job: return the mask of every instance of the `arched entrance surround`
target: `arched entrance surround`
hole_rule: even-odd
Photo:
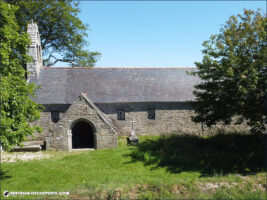
[[[82,118],[81,118],[72,122],[68,131],[68,142],[69,150],[75,149],[92,148],[96,148],[96,129],[94,124],[90,121],[86,119]]]

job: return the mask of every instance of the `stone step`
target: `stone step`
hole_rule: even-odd
[[[16,152],[23,152],[28,151],[32,152],[41,151],[42,147],[41,149],[41,145],[27,145],[26,147],[26,145],[22,147],[17,146],[13,148],[13,151]]]
[[[25,146],[34,145],[43,145],[44,143],[44,141],[40,140],[34,140],[30,141],[27,141],[23,142],[24,147]]]

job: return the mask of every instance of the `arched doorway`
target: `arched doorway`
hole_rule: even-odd
[[[94,130],[92,126],[88,123],[85,121],[77,121],[79,122],[75,123],[71,130],[72,132],[72,147],[73,149],[84,148],[93,148],[95,147],[94,140]]]

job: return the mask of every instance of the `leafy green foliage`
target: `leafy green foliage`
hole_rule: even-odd
[[[210,136],[209,137],[197,136],[186,134],[179,135],[177,134],[161,136],[155,139],[148,139],[139,143],[136,148],[131,154],[133,161],[141,161],[145,163],[145,165],[153,165],[153,169],[166,166],[168,170],[173,173],[181,173],[187,171],[196,171],[200,172],[202,176],[215,176],[219,174],[223,175],[233,173],[240,173],[245,174],[258,172],[262,172],[266,170],[265,160],[266,156],[265,148],[266,144],[266,134],[258,134],[254,135],[234,132],[230,133],[222,133]]]
[[[32,20],[38,24],[41,40],[41,44],[44,56],[44,65],[51,66],[59,62],[64,62],[72,64],[72,66],[81,66],[92,67],[100,55],[98,52],[91,52],[87,50],[88,44],[86,40],[87,35],[86,30],[89,26],[84,25],[78,17],[80,11],[78,7],[79,2],[70,0],[58,1],[51,0],[39,1],[21,1],[7,0],[10,4],[14,4],[18,6],[18,9],[15,14],[19,25],[23,31],[26,31],[27,26]]]
[[[209,126],[221,122],[228,124],[233,121],[234,116],[237,119],[236,124],[240,124],[245,121],[252,127],[252,132],[260,132],[265,130],[266,110],[266,80],[267,74],[266,57],[266,16],[262,16],[259,11],[244,10],[244,15],[232,16],[221,29],[219,34],[210,36],[210,40],[203,42],[204,49],[203,51],[204,57],[202,62],[195,62],[198,71],[191,73],[198,76],[204,81],[195,87],[196,89],[194,92],[196,99],[195,106],[197,115],[193,117],[193,121],[198,122],[204,122]]]
[[[28,135],[33,135],[34,131],[41,132],[40,127],[36,126],[30,126],[29,123],[32,122],[40,117],[39,113],[40,109],[38,104],[30,99],[29,95],[33,96],[36,89],[36,86],[32,84],[28,84],[25,78],[26,72],[22,65],[31,59],[27,54],[27,47],[29,44],[29,40],[26,33],[19,33],[19,26],[17,25],[14,13],[16,8],[4,2],[0,2],[0,79],[1,83],[0,88],[1,97],[0,108],[1,113],[0,130],[1,134],[0,138],[2,147],[6,150],[10,150],[13,145],[20,145]]]

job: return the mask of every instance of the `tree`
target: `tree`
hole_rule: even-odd
[[[266,56],[266,16],[261,15],[260,10],[254,11],[245,9],[243,15],[232,16],[221,29],[219,34],[210,36],[210,40],[203,42],[204,49],[203,52],[204,56],[202,62],[196,62],[197,70],[191,74],[199,76],[202,81],[200,84],[196,85],[194,93],[196,97],[196,101],[194,104],[196,111],[196,116],[192,117],[194,122],[203,122],[210,126],[220,122],[227,124],[232,123],[234,118],[238,120],[234,124],[240,124],[245,121],[252,127],[251,132],[260,132],[266,130],[266,79],[267,75]]]
[[[24,1],[6,0],[8,3],[16,5],[19,7],[15,13],[18,23],[22,31],[26,31],[27,26],[32,20],[38,24],[39,31],[41,38],[41,44],[43,51],[44,65],[51,66],[59,62],[65,62],[71,64],[74,66],[81,66],[92,67],[95,63],[100,55],[98,52],[91,52],[87,50],[88,44],[86,40],[87,35],[86,31],[88,26],[83,24],[81,20],[77,17],[80,11],[78,7],[79,3],[78,1],[67,0],[61,1],[50,0],[40,1]]]
[[[0,84],[0,94],[1,92],[0,107],[1,116],[0,121],[0,130],[1,134],[0,137],[2,148],[8,151],[15,145],[21,145],[22,143],[28,135],[33,135],[33,133],[42,131],[39,126],[31,126],[28,124],[36,120],[40,117],[40,108],[38,104],[32,100],[31,100],[29,96],[34,96],[34,93],[37,87],[33,84],[28,84],[25,78],[25,74],[26,72],[23,67],[23,64],[31,60],[27,53],[27,49],[30,41],[27,34],[25,32],[19,33],[19,26],[17,25],[14,13],[17,9],[15,7],[1,1],[0,4]]]

